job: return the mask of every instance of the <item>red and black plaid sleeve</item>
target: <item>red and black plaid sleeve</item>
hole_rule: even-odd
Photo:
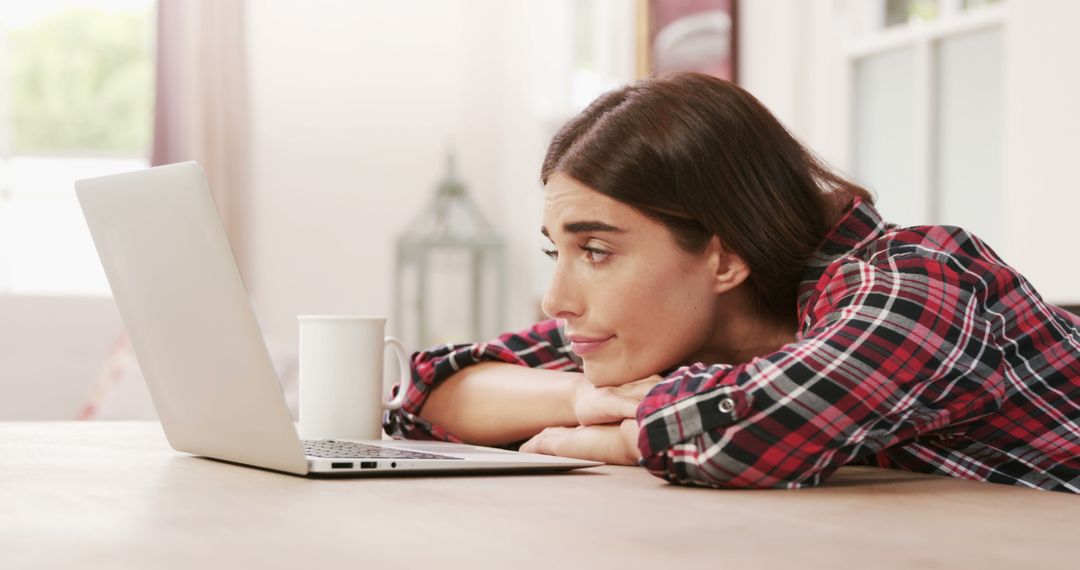
[[[819,484],[841,465],[856,462],[1046,489],[1080,492],[1080,330],[1041,300],[1028,283],[975,238],[956,228],[934,227],[886,232],[872,208],[857,205],[852,217],[836,231],[852,233],[850,241],[834,236],[834,242],[853,251],[835,255],[817,276],[801,315],[804,325],[797,340],[776,352],[738,366],[697,364],[679,369],[656,387],[639,407],[643,464],[653,473],[676,483],[724,487],[798,487]]]
[[[580,372],[581,368],[573,358],[568,345],[563,337],[555,319],[540,322],[521,332],[505,334],[492,341],[472,344],[448,344],[412,354],[412,382],[401,409],[389,412],[384,419],[384,429],[392,436],[413,439],[433,439],[460,442],[460,440],[439,426],[431,424],[418,415],[432,389],[441,382],[465,367],[482,362],[502,362],[534,368]]]

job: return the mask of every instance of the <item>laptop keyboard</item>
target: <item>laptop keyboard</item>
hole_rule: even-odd
[[[461,458],[407,450],[397,449],[361,443],[332,440],[302,440],[305,455],[322,458],[403,459],[463,459]]]

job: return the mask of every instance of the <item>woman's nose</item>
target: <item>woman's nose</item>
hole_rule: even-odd
[[[580,316],[585,309],[577,287],[575,285],[571,276],[557,264],[555,272],[543,297],[541,307],[545,314],[552,318],[566,319]]]

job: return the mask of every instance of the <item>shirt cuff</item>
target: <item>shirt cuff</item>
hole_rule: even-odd
[[[641,427],[638,444],[643,457],[642,464],[652,469],[651,463],[661,458],[656,457],[677,445],[701,434],[729,426],[741,420],[749,413],[752,399],[743,388],[736,386],[724,386],[704,391],[672,402],[669,397],[669,388],[662,388],[662,384],[654,388],[638,408],[638,422]],[[658,399],[666,403],[658,405],[654,402]],[[652,394],[661,389],[656,398]]]

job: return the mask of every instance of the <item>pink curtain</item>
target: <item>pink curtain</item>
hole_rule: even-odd
[[[249,141],[248,90],[244,0],[159,0],[156,96],[152,164],[157,165],[189,160],[197,160],[204,169],[242,273],[246,275],[246,262],[248,258]]]

